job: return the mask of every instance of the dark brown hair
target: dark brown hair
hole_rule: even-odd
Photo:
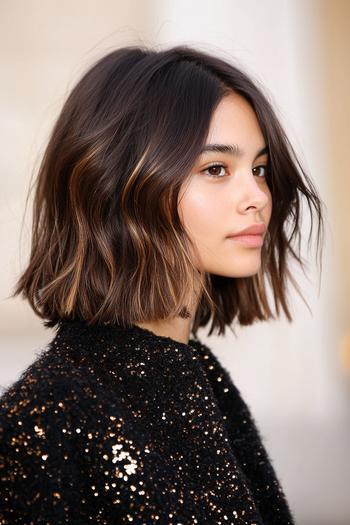
[[[300,248],[301,197],[305,197],[312,216],[316,213],[318,221],[318,249],[323,223],[320,199],[288,140],[266,95],[244,71],[225,60],[189,46],[180,46],[159,50],[136,46],[128,46],[115,50],[98,60],[81,78],[69,95],[54,126],[39,168],[33,207],[32,243],[29,264],[17,282],[13,296],[21,293],[47,327],[53,327],[62,319],[83,319],[89,323],[115,323],[125,325],[188,315],[189,293],[199,289],[198,304],[192,328],[193,335],[212,318],[209,336],[216,327],[221,335],[236,317],[241,326],[273,317],[266,292],[270,286],[277,315],[281,307],[291,322],[286,290],[287,278],[300,291],[288,265],[288,254],[303,266],[302,257],[293,249],[293,240],[298,235]],[[261,268],[255,276],[237,278],[203,273],[196,269],[189,255],[194,248],[181,223],[177,210],[179,190],[187,178],[205,142],[214,110],[224,95],[233,91],[244,97],[254,110],[270,153],[268,183],[272,196],[272,214],[261,256]]]

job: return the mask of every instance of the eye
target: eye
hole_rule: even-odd
[[[265,170],[265,173],[258,178],[266,178],[266,176],[269,171],[269,166],[267,165],[261,165],[259,166],[258,166],[254,168],[253,167],[253,172],[254,170],[258,170],[262,168],[266,169]]]
[[[227,168],[227,166],[223,164],[219,163],[214,163],[206,168],[205,170],[202,170],[202,172],[207,174],[210,178],[222,178],[225,176],[225,172]],[[263,168],[266,172],[259,176],[259,178],[265,179],[269,171],[269,166],[267,165],[261,165],[254,168],[253,167],[253,172],[256,170],[260,170]],[[210,171],[212,173],[209,173],[209,169]]]
[[[209,171],[210,170],[215,172],[213,173],[207,173],[208,176],[212,178],[223,178],[224,176],[222,169],[226,170],[226,166],[222,164],[218,163],[216,163],[209,166],[204,170],[201,172],[205,173]],[[221,176],[220,174],[221,172]]]

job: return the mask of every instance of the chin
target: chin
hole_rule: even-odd
[[[217,268],[215,273],[219,275],[230,277],[249,277],[257,274],[260,270],[261,266],[260,260],[249,264],[247,262],[243,262],[243,260],[241,264],[235,264],[227,265],[227,264],[223,267]]]
[[[248,257],[239,254],[234,257],[225,255],[214,261],[207,260],[207,264],[202,260],[201,268],[207,273],[220,276],[234,278],[255,276],[260,270],[261,266],[261,262],[260,251],[259,255],[250,253]]]

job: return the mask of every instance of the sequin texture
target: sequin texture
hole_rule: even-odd
[[[293,525],[295,521],[249,408],[229,375],[208,347],[196,339],[184,344],[136,326],[101,325],[89,326],[82,320],[61,320],[52,341],[38,354],[36,359],[2,395],[0,418],[0,525],[17,524],[35,525],[84,524],[190,525],[194,524],[237,525]]]

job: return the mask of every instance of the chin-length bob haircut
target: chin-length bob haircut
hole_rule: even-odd
[[[248,75],[230,62],[206,52],[184,45],[158,50],[136,45],[116,49],[96,61],[84,74],[69,94],[55,123],[39,167],[34,200],[30,259],[27,267],[18,280],[12,297],[21,293],[48,328],[58,325],[61,319],[80,319],[92,324],[116,324],[125,326],[150,321],[189,316],[190,305],[195,292],[197,303],[191,332],[197,338],[197,329],[211,321],[209,336],[216,328],[221,335],[237,319],[241,325],[250,325],[256,320],[274,318],[266,294],[271,286],[275,310],[279,315],[281,305],[288,320],[292,320],[286,296],[286,279],[300,291],[288,265],[288,253],[303,267],[302,257],[292,247],[294,237],[300,236],[301,217],[300,208],[302,195],[306,198],[312,217],[315,211],[318,219],[318,247],[323,224],[322,203],[298,159],[266,95]],[[244,97],[254,110],[269,151],[268,185],[272,196],[272,214],[261,255],[261,267],[256,275],[239,278],[210,274],[196,268],[190,254],[197,252],[178,216],[178,191],[187,180],[205,142],[213,113],[221,99],[231,91]]]

